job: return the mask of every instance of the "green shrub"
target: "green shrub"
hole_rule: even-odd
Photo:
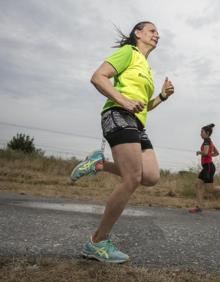
[[[30,137],[31,136],[20,133],[16,133],[18,134],[12,138],[7,144],[7,149],[9,149],[17,151],[21,151],[25,153],[36,153],[34,152],[44,153],[40,150],[37,150],[35,147],[34,142],[34,138],[30,138]]]
[[[166,169],[161,169],[160,172],[161,177],[165,177],[170,176],[172,175],[171,171]]]

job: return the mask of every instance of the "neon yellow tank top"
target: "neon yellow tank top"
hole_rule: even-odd
[[[139,51],[137,47],[130,45],[125,45],[118,49],[110,56],[104,60],[113,66],[117,72],[117,74],[114,78],[114,87],[123,95],[129,99],[134,100],[141,101],[145,104],[145,108],[142,112],[135,114],[145,128],[147,117],[147,106],[149,101],[153,94],[154,88],[153,78],[151,70],[149,65],[144,55]],[[105,104],[104,103],[103,112],[113,107],[121,107],[120,105],[109,99],[108,98]]]

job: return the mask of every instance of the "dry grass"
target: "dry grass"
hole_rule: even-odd
[[[93,177],[84,177],[74,184],[72,184],[69,178],[72,169],[78,161],[76,159],[68,160],[57,159],[52,157],[48,158],[37,155],[27,155],[20,153],[5,151],[0,151],[0,191],[8,191],[39,196],[54,197],[64,197],[77,200],[101,203],[105,202],[110,193],[112,192],[119,181],[119,177],[102,172]],[[130,205],[153,206],[184,207],[190,207],[194,202],[195,197],[194,184],[197,177],[197,173],[191,171],[172,174],[167,171],[161,173],[161,179],[155,187],[147,187],[140,186],[132,196],[129,202]],[[213,195],[206,193],[206,207],[220,209],[219,195]],[[219,184],[219,176],[217,180]]]
[[[190,270],[174,268],[143,268],[133,267],[128,264],[124,265],[109,265],[100,263],[93,261],[79,260],[57,261],[54,259],[50,259],[44,258],[37,262],[17,261],[10,264],[4,264],[0,265],[0,281],[9,282],[21,281],[26,282],[32,281],[33,282],[66,282],[70,281],[75,282],[83,282],[87,281],[92,282],[125,282],[179,282],[220,282],[220,276],[215,273],[203,273]]]

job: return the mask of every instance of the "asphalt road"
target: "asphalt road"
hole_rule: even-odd
[[[220,267],[220,211],[206,211],[200,214],[189,214],[185,209],[157,208],[153,208],[130,208],[125,211],[113,229],[112,238],[114,243],[123,251],[128,253],[131,259],[132,264],[142,266],[173,266],[184,267],[209,271],[219,271]],[[0,193],[0,259],[10,259],[16,257],[35,257],[50,256],[60,258],[68,257],[73,258],[79,258],[82,246],[85,240],[87,240],[96,227],[100,219],[103,208],[102,206],[95,206],[77,203],[69,200],[41,198],[5,193]]]

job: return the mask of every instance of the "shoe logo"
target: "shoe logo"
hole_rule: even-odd
[[[83,165],[80,167],[79,168],[80,171],[82,171],[86,169],[88,169],[97,161],[93,160],[93,161],[90,160],[88,161]]]
[[[100,248],[94,247],[97,254],[101,256],[101,257],[105,257],[107,260],[109,257],[109,256],[105,249],[104,248]]]

